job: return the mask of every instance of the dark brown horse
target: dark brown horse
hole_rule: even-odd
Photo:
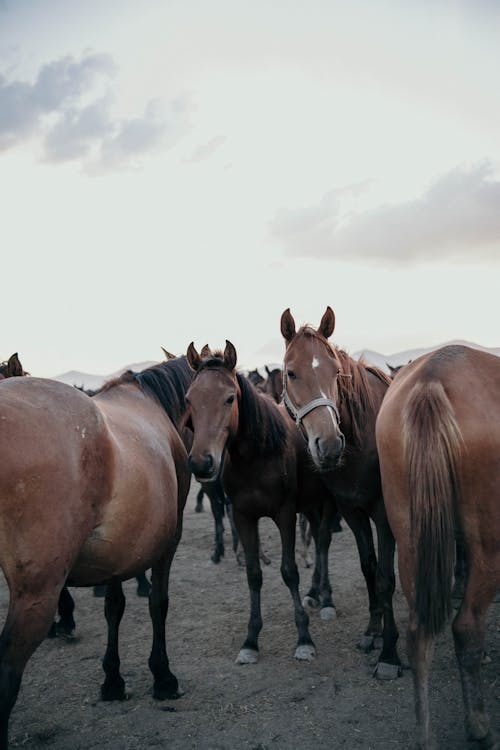
[[[451,345],[425,355],[404,367],[391,386],[379,412],[376,432],[385,502],[390,523],[396,538],[401,582],[409,607],[407,642],[409,660],[413,670],[418,748],[433,748],[428,701],[428,678],[435,636],[442,631],[450,615],[456,540],[464,547],[466,562],[466,579],[463,599],[452,624],[456,653],[461,677],[467,735],[485,749],[500,748],[500,742],[492,736],[482,694],[480,673],[484,644],[486,615],[500,581],[500,357],[464,346]]]
[[[125,605],[122,582],[151,567],[152,571],[152,590],[149,601],[153,638],[149,665],[154,677],[154,698],[178,697],[178,681],[169,668],[165,638],[170,566],[182,532],[182,515],[190,483],[186,449],[177,426],[185,407],[184,396],[192,375],[184,359],[166,362],[139,373],[126,372],[91,398],[64,383],[37,378],[11,378],[0,387],[0,562],[11,594],[6,621],[0,637],[0,749],[8,745],[8,720],[17,696],[26,662],[48,633],[64,583],[81,587],[106,582],[105,614],[108,625],[108,643],[103,662],[105,680],[100,690],[103,700],[125,699],[125,686],[119,670],[118,632]]]
[[[221,476],[225,490],[231,498],[235,524],[245,552],[247,578],[250,595],[250,614],[247,635],[237,657],[237,663],[255,663],[258,659],[258,639],[262,624],[260,600],[262,577],[259,555],[258,520],[265,516],[272,518],[279,530],[282,544],[281,574],[293,600],[298,639],[295,655],[297,659],[310,660],[316,652],[309,631],[309,618],[301,602],[299,594],[299,577],[295,556],[296,512],[302,510],[301,503],[310,497],[319,503],[328,493],[315,473],[303,471],[302,463],[311,465],[294,426],[284,408],[257,390],[248,379],[236,370],[237,357],[235,347],[227,341],[225,351],[201,357],[192,343],[187,352],[188,361],[197,374],[186,396],[188,423],[194,432],[193,443],[189,457],[190,466],[197,480],[207,485]]]
[[[375,439],[375,419],[391,380],[382,371],[354,360],[345,352],[330,345],[328,340],[334,331],[335,317],[332,309],[328,306],[317,330],[307,324],[297,330],[289,308],[281,316],[281,331],[286,343],[283,368],[284,402],[303,436],[318,472],[333,495],[339,511],[354,533],[368,592],[370,620],[359,646],[364,650],[370,650],[382,640],[382,647],[375,673],[380,679],[392,679],[402,672],[396,648],[398,633],[394,619],[392,600],[395,586],[394,565],[395,542],[385,513]],[[378,560],[375,550],[370,520],[374,522],[377,530]]]
[[[18,353],[16,352],[7,360],[0,363],[0,380],[3,379],[14,377],[24,376],[30,374],[23,370],[23,367],[18,357]]]

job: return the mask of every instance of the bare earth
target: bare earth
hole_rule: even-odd
[[[245,571],[237,567],[226,529],[226,556],[218,566],[210,561],[214,526],[208,506],[203,514],[194,513],[197,484],[193,482],[185,513],[183,538],[172,568],[170,607],[167,623],[168,649],[171,667],[185,695],[177,701],[156,702],[151,695],[152,680],[147,663],[152,640],[147,601],[135,595],[135,580],[125,584],[127,605],[121,628],[122,673],[131,697],[124,703],[102,703],[99,698],[106,630],[102,599],[94,598],[90,589],[74,590],[78,639],[75,643],[46,640],[28,663],[19,697],[11,717],[11,748],[67,750],[142,750],[150,748],[225,750],[315,750],[319,748],[360,748],[367,750],[410,747],[414,720],[411,673],[393,682],[377,682],[371,675],[376,655],[360,653],[355,645],[367,622],[367,598],[353,537],[348,528],[333,537],[329,563],[339,618],[323,623],[315,612],[311,616],[311,632],[317,648],[317,657],[311,664],[294,661],[296,635],[290,597],[280,575],[280,548],[277,530],[267,518],[260,523],[262,545],[273,561],[263,568],[264,582],[262,595],[264,625],[260,639],[260,662],[256,665],[239,666],[234,661],[245,635],[249,608]],[[462,700],[450,629],[437,640],[431,679],[431,710],[439,747],[448,750],[468,747],[464,738]],[[486,699],[493,725],[500,734],[500,603],[493,604],[489,612],[486,647],[492,660],[483,670]],[[400,633],[400,653],[405,661],[406,606],[398,583],[394,606]],[[299,560],[302,595],[309,583],[310,573]],[[3,622],[7,601],[4,581],[0,585],[0,605]]]

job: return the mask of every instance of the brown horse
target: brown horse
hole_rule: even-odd
[[[368,592],[370,617],[368,626],[359,645],[366,652],[382,641],[382,647],[375,673],[378,678],[391,679],[402,674],[396,647],[398,633],[394,618],[392,600],[395,586],[394,565],[395,542],[385,513],[375,439],[375,423],[377,412],[391,381],[381,370],[356,361],[345,352],[330,345],[328,340],[334,331],[335,317],[332,309],[328,306],[317,330],[307,324],[297,330],[289,308],[281,316],[281,331],[286,343],[283,367],[284,402],[305,440],[317,470],[334,497],[339,511],[354,533]],[[375,551],[370,518],[377,528],[378,560]]]
[[[452,624],[456,653],[461,677],[467,735],[483,748],[500,748],[500,742],[492,736],[482,694],[480,672],[484,643],[486,615],[500,581],[500,357],[464,346],[450,345],[423,356],[406,366],[395,379],[379,412],[376,431],[385,501],[390,523],[396,537],[401,582],[409,607],[407,642],[409,660],[413,670],[418,748],[434,747],[431,735],[428,699],[428,678],[435,635],[442,631],[450,614],[456,539],[463,545],[467,566],[464,597]]]
[[[237,657],[237,663],[255,663],[258,659],[258,639],[262,624],[260,600],[262,577],[259,555],[258,520],[265,516],[272,518],[279,530],[282,544],[281,574],[293,600],[298,639],[295,658],[309,661],[316,653],[309,631],[309,618],[301,602],[299,594],[299,576],[295,558],[296,514],[309,497],[320,504],[329,494],[314,471],[307,472],[304,467],[311,464],[292,422],[284,408],[262,393],[244,376],[236,371],[237,356],[234,346],[227,340],[224,353],[217,352],[201,357],[191,343],[186,356],[196,375],[187,393],[187,420],[194,434],[189,463],[197,480],[205,484],[216,481],[221,476],[225,490],[231,498],[234,520],[245,554],[247,579],[250,595],[250,614],[246,638]]]
[[[34,378],[11,378],[0,387],[0,562],[11,594],[6,621],[0,637],[0,749],[8,746],[8,720],[19,690],[26,662],[49,631],[63,585],[88,586],[106,582],[105,614],[108,625],[108,642],[103,664],[105,679],[100,691],[104,700],[125,699],[125,686],[119,670],[118,632],[125,605],[122,582],[152,567],[152,588],[149,605],[153,629],[153,639],[149,665],[154,677],[153,697],[161,699],[179,696],[177,679],[169,668],[165,639],[170,566],[182,532],[182,515],[191,480],[186,449],[177,426],[185,407],[184,395],[192,374],[184,359],[161,363],[140,373],[126,372],[90,398],[75,388],[56,381]]]

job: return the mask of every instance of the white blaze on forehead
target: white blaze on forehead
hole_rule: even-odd
[[[312,367],[313,369],[317,369],[319,367],[320,363],[317,357],[315,356],[313,356],[312,363]]]

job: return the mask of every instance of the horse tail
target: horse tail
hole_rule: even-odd
[[[459,467],[463,441],[452,406],[441,383],[435,380],[425,383],[419,383],[411,391],[403,416],[403,437],[408,477],[408,488],[410,504],[410,526],[411,542],[415,556],[415,589],[417,618],[426,635],[433,636],[442,630],[451,613],[451,595],[453,579],[455,547],[454,528],[454,511],[460,495]]]

